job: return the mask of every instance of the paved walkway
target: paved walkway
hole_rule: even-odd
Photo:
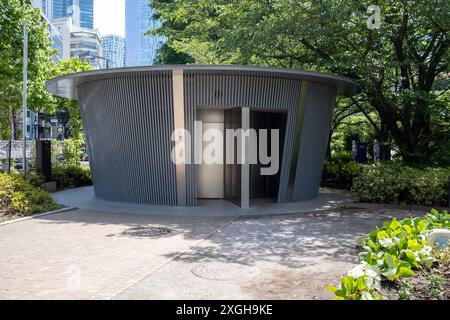
[[[325,299],[331,296],[325,291],[326,284],[334,284],[355,262],[356,247],[358,236],[389,218],[390,212],[374,207],[360,207],[356,204],[350,207],[320,212],[278,216],[230,217],[210,217],[192,218],[112,214],[77,210],[0,226],[0,299],[236,299]],[[170,229],[170,233],[154,237],[145,236],[140,227],[162,227]],[[409,215],[411,211],[395,210],[397,216]]]

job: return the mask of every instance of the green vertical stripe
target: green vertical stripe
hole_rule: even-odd
[[[300,93],[299,104],[295,124],[295,130],[292,147],[291,160],[291,164],[289,174],[287,196],[287,201],[292,201],[295,181],[297,170],[297,166],[299,155],[301,143],[301,139],[305,113],[306,107],[306,100],[307,100],[309,81],[302,81]]]

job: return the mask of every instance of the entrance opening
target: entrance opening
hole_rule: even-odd
[[[271,147],[271,130],[275,129],[279,130],[279,149],[275,151],[279,153],[279,166],[282,162],[282,156],[284,144],[284,133],[286,125],[286,114],[282,113],[269,112],[251,111],[250,116],[250,127],[256,130],[258,141],[257,146],[259,155],[261,143],[260,132],[261,129],[267,129],[268,136],[267,145],[268,154],[270,157]],[[261,164],[259,157],[258,158],[258,164],[250,164],[250,199],[259,199],[264,198],[269,199],[274,202],[278,194],[280,174],[280,165],[278,171],[275,175],[261,175],[261,168],[267,167]]]
[[[248,110],[244,113],[242,108],[238,107],[224,110],[198,110],[196,120],[202,122],[201,137],[202,153],[205,148],[214,144],[217,150],[224,150],[219,156],[223,158],[222,164],[210,164],[204,163],[196,165],[197,199],[225,199],[240,206],[246,207],[251,199],[260,202],[274,202],[278,195],[280,175],[280,168],[282,160],[286,122],[286,113]],[[257,163],[243,165],[238,163],[238,143],[234,142],[234,163],[230,164],[225,162],[227,149],[226,130],[230,129],[237,130],[247,128],[255,129],[257,141],[249,140],[257,146],[247,146],[248,150],[257,150]],[[260,170],[273,164],[262,164],[259,156],[261,143],[266,142],[266,156],[273,158],[272,151],[271,130],[279,129],[279,148],[273,151],[278,153],[278,171],[273,175],[262,175]],[[211,128],[222,134],[223,142],[205,135]],[[261,129],[267,130],[267,139],[261,139]]]

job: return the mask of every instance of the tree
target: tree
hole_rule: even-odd
[[[66,125],[70,132],[70,138],[65,141],[63,153],[64,153],[65,163],[71,165],[78,165],[83,152],[82,147],[84,143],[84,136],[82,130],[82,122],[80,112],[79,103],[75,100],[70,100],[63,98],[52,96],[50,101],[43,106],[40,111],[48,113],[52,113],[63,112],[69,115]],[[85,60],[81,60],[77,57],[64,60],[61,60],[52,65],[52,69],[49,72],[49,78],[51,78],[68,74],[91,70],[92,66]]]
[[[28,106],[32,109],[39,107],[43,102],[47,101],[50,95],[45,89],[43,84],[47,78],[49,67],[51,63],[51,58],[55,52],[50,45],[50,41],[46,32],[46,25],[42,21],[39,11],[31,7],[31,0],[25,0],[23,6],[19,0],[0,0],[0,116],[1,134],[3,139],[8,138],[15,133],[10,129],[21,109],[22,99],[22,75],[23,57],[22,53],[23,45],[23,21],[26,20],[28,24]]]
[[[436,88],[436,81],[448,79],[450,35],[450,2],[446,0],[392,0],[376,1],[381,7],[381,29],[368,29],[367,24],[370,14],[366,11],[374,1],[360,0],[339,1],[335,0],[307,1],[287,0],[155,0],[152,5],[163,23],[158,32],[168,38],[168,45],[178,52],[183,52],[193,57],[197,63],[216,63],[276,66],[331,72],[348,76],[358,81],[363,88],[363,95],[351,101],[367,119],[373,127],[380,142],[385,143],[394,140],[404,161],[413,164],[427,163],[430,154],[443,151],[439,142],[450,140],[450,111],[448,100],[440,99],[449,88]],[[372,109],[376,111],[377,119],[373,117]]]
[[[154,63],[156,65],[169,65],[167,64],[174,65],[194,63],[194,59],[188,55],[182,52],[178,52],[176,51],[165,43],[157,50],[156,57]]]

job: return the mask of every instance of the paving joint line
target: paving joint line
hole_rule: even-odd
[[[78,208],[76,207],[65,207],[67,208],[63,208],[56,210],[47,212],[39,214],[36,214],[20,218],[7,221],[0,223],[0,227],[3,226],[12,224],[16,223],[33,219],[36,219],[45,216],[63,213],[71,211],[78,210]]]

